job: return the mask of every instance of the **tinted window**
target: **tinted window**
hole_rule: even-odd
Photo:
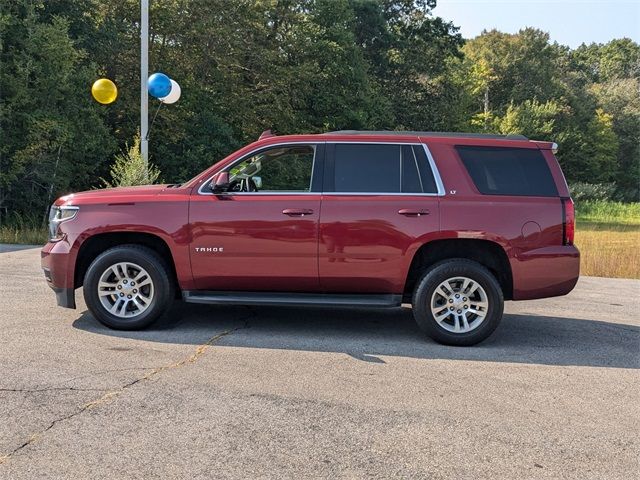
[[[484,194],[507,195],[546,196],[557,196],[558,192],[547,164],[540,150],[511,148],[458,146],[456,148],[466,168],[479,191]]]
[[[334,188],[336,192],[377,192],[400,193],[400,145],[358,144],[335,144]]]
[[[402,145],[358,144],[335,144],[333,184],[327,183],[327,190],[332,191],[349,193],[353,192],[374,193],[436,193],[435,181],[423,149],[418,146]]]
[[[421,177],[418,168],[418,164],[412,146],[408,145],[402,147],[402,160],[401,167],[402,189],[402,193],[422,193]]]
[[[424,193],[437,193],[437,188],[434,176],[424,148],[422,145],[416,145],[412,147],[412,149],[415,156],[415,161],[419,168],[422,187]]]

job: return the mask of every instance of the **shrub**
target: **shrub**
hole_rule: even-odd
[[[604,183],[596,184],[581,182],[577,182],[570,185],[569,187],[572,197],[576,203],[587,201],[608,200],[612,199],[615,189],[615,185],[612,183]]]
[[[150,163],[146,165],[140,153],[140,136],[139,133],[134,137],[134,142],[132,146],[126,145],[126,150],[115,156],[115,161],[110,170],[111,181],[102,180],[105,187],[120,187],[152,184],[158,179],[160,172],[156,166]]]

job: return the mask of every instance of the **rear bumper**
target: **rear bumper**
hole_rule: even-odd
[[[67,242],[63,240],[56,242],[50,242],[45,245],[41,251],[41,264],[47,284],[52,288],[56,295],[57,304],[62,307],[75,309],[74,266],[75,260]]]
[[[580,260],[579,250],[574,246],[559,246],[555,247],[547,247],[520,253],[510,259],[513,278],[513,300],[524,300],[559,296],[568,294],[575,286],[579,278]]]

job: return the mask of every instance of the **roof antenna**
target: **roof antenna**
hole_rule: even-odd
[[[263,140],[261,139],[272,137],[277,135],[271,131],[273,130],[269,129],[264,131],[263,131],[261,135],[259,136],[258,140]]]

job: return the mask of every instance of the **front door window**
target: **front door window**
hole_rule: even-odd
[[[230,170],[230,192],[269,192],[292,193],[310,193],[315,151],[315,146],[301,145],[297,146],[275,147],[258,153],[233,166]]]

